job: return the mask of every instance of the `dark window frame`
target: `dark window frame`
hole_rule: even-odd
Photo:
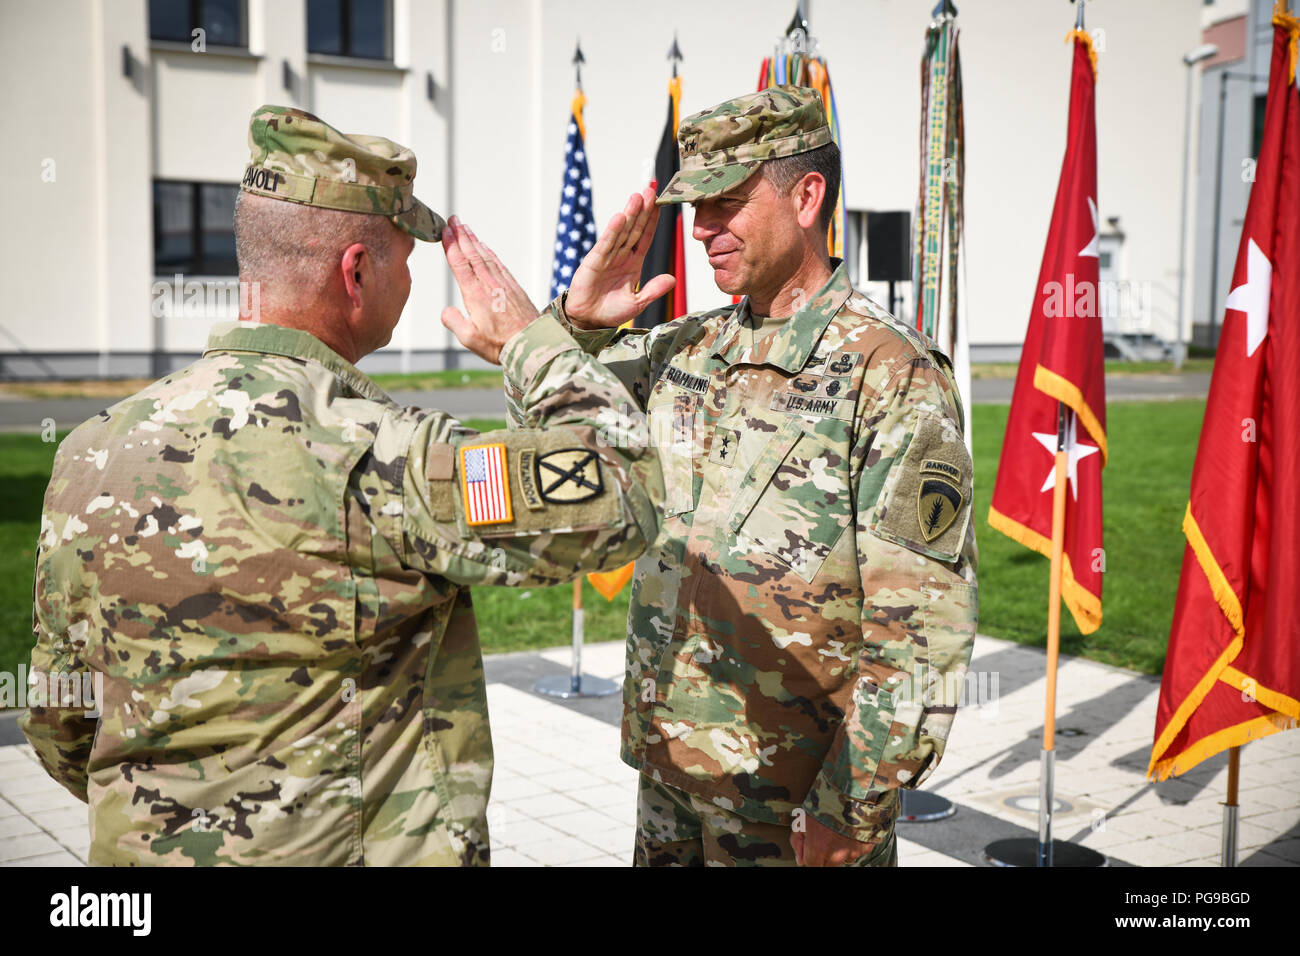
[[[1251,105],[1252,113],[1252,147],[1251,156],[1257,158],[1259,154],[1263,135],[1267,95],[1267,93],[1253,94]]]
[[[238,191],[240,185],[236,182],[178,179],[163,177],[154,177],[151,182],[154,187],[160,184],[190,186],[190,237],[193,250],[187,268],[171,265],[163,266],[158,263],[158,250],[160,226],[160,207],[155,196],[152,203],[153,255],[153,270],[156,278],[168,278],[178,273],[184,276],[234,277],[238,275],[238,264],[235,258],[220,259],[206,255],[204,251],[204,228],[202,202],[203,186],[229,187]],[[233,238],[234,225],[232,218],[230,231]]]
[[[313,48],[311,37],[311,0],[305,2],[307,53],[311,55],[334,57],[379,63],[394,63],[393,14],[393,0],[378,0],[384,5],[385,35],[384,39],[385,55],[378,57],[359,54],[352,51],[352,6],[355,0],[339,0],[339,50],[325,50]]]
[[[184,37],[164,37],[154,36],[150,22],[150,40],[169,43],[173,42],[191,44],[193,40],[193,29],[205,29],[205,45],[222,49],[249,50],[249,31],[248,0],[238,0],[239,8],[239,43],[219,43],[211,40],[211,33],[205,25],[203,19],[203,0],[188,0],[188,28]],[[176,2],[176,0],[149,0],[149,7],[158,2]],[[145,15],[152,21],[148,8]]]

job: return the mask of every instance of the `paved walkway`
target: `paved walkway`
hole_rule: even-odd
[[[567,672],[569,650],[562,648],[535,654],[498,655],[487,659],[488,689],[497,760],[489,813],[494,865],[626,866],[630,860],[635,816],[635,772],[618,761],[618,697],[563,703],[530,692],[537,677]],[[1153,783],[1145,779],[1159,688],[1158,679],[1063,655],[1059,674],[1055,836],[1100,850],[1113,866],[1216,866],[1218,860],[1227,756],[1219,755],[1170,782]],[[980,635],[971,668],[988,690],[959,712],[945,758],[925,789],[955,801],[957,814],[935,823],[899,824],[901,866],[984,865],[983,847],[996,838],[1036,835],[1036,805],[1045,662],[1043,651]],[[75,865],[85,860],[89,843],[85,807],[48,779],[26,745],[0,746],[0,866]],[[1253,742],[1242,750],[1238,858],[1241,865],[1300,866],[1300,732],[1290,731]],[[616,679],[623,670],[621,641],[586,647],[584,671]]]
[[[71,429],[116,402],[115,398],[28,399],[0,396],[0,432],[40,432],[47,419],[52,419],[59,430]],[[1113,373],[1106,376],[1107,400],[1111,402],[1205,398],[1208,394],[1210,373],[1162,374],[1133,374]],[[440,409],[459,418],[504,418],[506,413],[504,397],[499,388],[464,388],[421,391],[394,391],[389,394],[401,404]],[[972,383],[973,403],[1008,404],[1014,387],[1014,379],[975,379]]]

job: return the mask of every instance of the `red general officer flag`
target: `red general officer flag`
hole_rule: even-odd
[[[1102,469],[1106,460],[1104,357],[1098,298],[1098,223],[1096,141],[1094,110],[1095,57],[1088,34],[1075,30],[1067,142],[1052,218],[1020,362],[989,515],[989,525],[1050,558],[1059,402],[1066,406],[1065,446],[1068,459],[1062,595],[1082,633],[1094,632],[1101,623],[1102,533]]]
[[[1300,111],[1295,80],[1295,45],[1300,23],[1279,5],[1274,17],[1274,40],[1263,137],[1222,328],[1183,528],[1187,541],[1161,688],[1149,774],[1161,779],[1183,772],[1219,751],[1295,725],[1300,716],[1300,629],[1295,596],[1300,576],[1300,383]]]

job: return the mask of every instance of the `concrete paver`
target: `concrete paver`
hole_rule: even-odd
[[[509,675],[570,664],[569,648],[488,658],[488,696],[497,758],[489,814],[494,866],[625,866],[630,863],[634,834],[637,773],[619,761],[619,696],[574,705],[531,693],[531,684]],[[1058,737],[1056,796],[1071,806],[1054,816],[1054,836],[1092,847],[1118,862],[1141,866],[1217,866],[1227,759],[1211,758],[1181,777],[1158,783],[1145,778],[1160,682],[1155,678],[1076,658],[1062,657],[1058,686],[1058,729],[1072,732]],[[980,842],[986,829],[1034,835],[1041,740],[1045,658],[1043,651],[980,635],[977,640],[971,672],[985,674],[985,696],[959,711],[943,763],[924,789],[955,801],[958,814],[941,822],[898,825],[901,866],[983,866]],[[87,808],[48,778],[27,745],[0,746],[0,866],[74,865],[88,858]],[[1243,748],[1238,839],[1240,865],[1300,866],[1300,734],[1282,732]],[[583,672],[618,681],[623,673],[622,641],[584,647]]]

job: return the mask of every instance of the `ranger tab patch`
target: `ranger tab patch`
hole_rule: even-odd
[[[548,502],[569,504],[587,501],[601,494],[603,486],[598,457],[594,451],[582,448],[558,449],[536,458],[537,483],[542,498]]]

